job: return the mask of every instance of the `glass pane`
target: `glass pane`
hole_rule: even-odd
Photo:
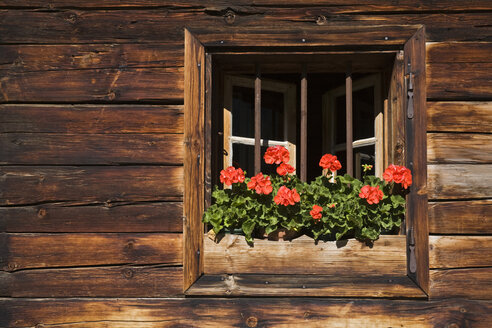
[[[373,176],[375,173],[375,145],[370,145],[372,146],[367,146],[353,149],[354,155],[353,157],[354,161],[353,165],[354,169],[354,177],[358,171],[357,166],[364,164],[368,164],[373,165],[373,169],[365,173]],[[342,169],[337,172],[338,175],[343,175],[347,173],[346,168],[347,164],[346,163],[346,150],[340,151],[335,153],[335,154],[342,165]],[[357,163],[357,153],[361,154],[360,155],[360,163]],[[362,167],[360,167],[360,172],[363,172]]]
[[[254,176],[254,146],[247,145],[241,144],[233,144],[233,166],[241,168],[246,171],[246,175],[249,177]],[[262,147],[261,150],[262,158],[261,163],[261,172],[270,175],[276,172],[277,165],[269,165],[264,162],[263,157],[267,147]]]
[[[345,95],[340,96],[336,97],[335,102],[335,123],[336,121],[335,130],[335,144],[345,143],[346,137],[346,106]]]
[[[254,89],[245,87],[233,86],[232,113],[233,118],[232,129],[232,134],[235,136],[254,138]],[[284,102],[284,97],[282,93],[278,92],[262,90],[262,96],[261,100],[262,104],[261,117],[262,121],[261,138],[269,140],[283,140]]]
[[[354,92],[353,95],[353,136],[354,140],[369,138],[374,136],[374,87],[371,86]]]

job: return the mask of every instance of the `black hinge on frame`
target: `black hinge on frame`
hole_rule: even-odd
[[[409,119],[413,119],[414,115],[414,98],[413,100],[414,92],[414,74],[411,70],[411,65],[408,61],[407,68],[408,71],[406,75],[407,97],[407,118]]]
[[[415,273],[417,268],[416,258],[415,251],[415,244],[414,229],[412,226],[409,230],[408,242],[409,262],[409,269],[410,273]]]

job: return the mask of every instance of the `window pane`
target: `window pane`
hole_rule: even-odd
[[[354,153],[354,167],[354,176],[356,175],[355,172],[358,172],[358,168],[360,168],[360,172],[362,172],[361,164],[368,164],[373,166],[373,168],[365,174],[375,175],[375,145],[370,145],[372,146],[367,146],[353,149]],[[347,173],[346,168],[347,164],[346,163],[346,151],[345,150],[334,153],[342,165],[342,169],[337,172],[338,175],[343,175]],[[360,154],[360,163],[357,163],[357,154]]]
[[[261,100],[262,104],[261,117],[262,121],[261,138],[269,140],[284,140],[283,130],[284,112],[284,94],[277,92],[262,90],[262,96]],[[234,86],[233,89],[232,116],[233,116],[232,133],[235,136],[254,138],[254,89],[244,87]]]
[[[369,138],[374,136],[374,88],[373,86],[353,92],[353,109],[354,113],[353,118],[353,136],[354,140]]]
[[[254,146],[239,144],[233,144],[233,166],[241,168],[247,172],[246,175],[250,177],[254,175]],[[269,165],[265,163],[262,157],[261,166],[261,172],[270,175],[276,172],[276,165]],[[262,147],[261,152],[262,156],[265,152],[267,147]]]

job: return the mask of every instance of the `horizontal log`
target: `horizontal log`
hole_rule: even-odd
[[[313,239],[306,236],[295,239],[290,242],[280,242],[264,240],[254,240],[254,247],[250,247],[242,236],[226,234],[224,238],[217,244],[205,236],[204,241],[204,274],[240,273],[277,274],[311,274],[356,275],[387,274],[406,275],[406,236],[382,236],[370,247],[354,239],[336,242],[320,242],[316,245]],[[363,267],[359,263],[364,263]]]
[[[492,133],[492,102],[439,102],[427,101],[427,131],[435,131],[468,132],[475,132]]]
[[[122,234],[85,234],[11,234],[1,233],[1,240],[3,247],[1,268],[5,271],[15,271],[23,269],[86,266],[134,264],[182,264],[182,234],[159,233],[151,234]]]
[[[427,63],[491,63],[492,59],[489,54],[492,50],[492,42],[430,42],[426,44],[426,59]]]
[[[432,164],[428,166],[428,196],[430,200],[437,199],[492,198],[492,191],[490,187],[492,183],[492,165],[488,164],[475,165],[473,164]]]
[[[441,163],[445,164],[462,163],[472,163],[483,164],[492,163],[492,135],[461,133],[427,133],[427,159],[428,163]]]
[[[82,10],[64,9],[55,11],[49,10],[2,10],[0,17],[0,43],[127,43],[142,42],[182,44],[184,36],[184,27],[192,27],[201,28],[213,26],[234,33],[233,27],[265,27],[274,32],[287,28],[302,29],[316,27],[320,32],[329,27],[349,26],[406,25],[426,25],[427,41],[491,41],[490,34],[492,28],[488,25],[490,18],[489,13],[380,13],[376,15],[369,13],[351,13],[350,6],[343,5],[342,10],[349,13],[340,12],[330,7],[299,8],[298,4],[290,9],[282,4],[281,8],[264,6],[246,7],[236,7],[236,16],[232,23],[224,18],[225,8],[194,8],[186,10],[171,10],[164,8],[156,8],[152,10],[139,9],[101,10]],[[389,44],[391,44],[392,30],[388,29]],[[377,39],[377,44],[381,44],[381,39]],[[263,44],[268,41],[263,39]]]
[[[90,69],[120,68],[179,67],[184,65],[183,58],[184,49],[182,45],[157,43],[145,44],[75,44],[61,45],[55,44],[43,45],[0,45],[0,72],[25,72],[55,70]]]
[[[86,206],[79,206],[67,204],[47,204],[35,206],[11,207],[0,207],[0,231],[5,232],[182,232],[183,226],[183,208],[181,202],[159,202],[155,203],[131,204],[114,204]]]
[[[488,99],[492,97],[492,80],[490,77],[490,71],[492,71],[492,62],[487,63],[432,63],[427,65],[426,73],[427,95],[427,99],[442,99],[459,100]]]
[[[433,202],[429,202],[429,233],[446,234],[492,234],[492,199],[487,200],[465,201]]]
[[[21,105],[5,104],[0,106],[0,132],[5,133],[56,133],[97,134],[112,133],[116,134],[129,133],[183,133],[183,105],[177,105],[47,105]]]
[[[144,68],[128,69],[124,68],[85,70],[43,71],[20,73],[8,73],[0,82],[0,102],[78,102],[101,101],[113,102],[132,101],[154,101],[158,100],[175,101],[183,101],[183,67],[174,67],[172,68]]]
[[[361,300],[306,298],[250,298],[236,299],[198,298],[176,299],[13,299],[0,299],[0,309],[4,315],[0,316],[0,325],[13,328],[40,325],[63,327],[92,327],[99,328],[111,326],[143,328],[173,326],[192,327],[198,325],[204,327],[294,327],[299,325],[317,327],[393,327],[400,326],[417,328],[428,327],[466,327],[470,326],[488,328],[492,317],[492,302],[459,299],[430,301],[400,300]]]
[[[430,264],[430,269],[439,268],[454,268],[477,267],[492,267],[492,236],[429,236]]]
[[[469,269],[432,270],[430,272],[430,296],[432,299],[441,298],[447,298],[458,297],[474,299],[492,299],[492,268],[471,268]]]
[[[428,298],[411,279],[404,275],[398,276],[390,276],[378,275],[372,277],[368,276],[308,275],[280,275],[240,274],[238,275],[204,275],[186,291],[186,295],[203,296],[253,296],[274,297],[289,296],[320,297],[324,296],[337,297],[403,297]]]
[[[182,267],[142,266],[119,266],[117,267],[77,268],[67,269],[42,269],[28,270],[10,273],[6,272],[0,272],[0,296],[19,297],[164,297],[182,294],[183,272]]]
[[[32,204],[44,202],[71,202],[80,204],[108,202],[107,203],[131,201],[154,201],[181,200],[183,193],[183,168],[170,166],[154,166],[148,167],[140,166],[100,167],[93,166],[85,167],[27,167],[5,166],[0,168],[0,205],[13,205]]]
[[[83,165],[146,164],[183,165],[183,134],[177,134],[57,134],[35,133],[9,133],[0,135],[0,164],[24,164],[37,165],[41,164],[56,165]]]
[[[225,9],[231,5],[238,6],[246,6],[250,5],[261,6],[298,6],[301,4],[306,7],[313,6],[326,6],[336,12],[368,12],[393,11],[397,12],[404,11],[440,11],[444,10],[448,11],[457,10],[491,10],[492,7],[487,0],[475,0],[465,4],[457,0],[435,0],[431,3],[424,0],[400,0],[397,4],[378,1],[360,1],[352,3],[349,7],[344,0],[303,0],[302,2],[296,1],[274,0],[234,0],[233,2],[222,0],[183,0],[178,3],[174,1],[150,0],[127,0],[123,1],[117,0],[88,0],[81,2],[74,0],[52,0],[49,4],[41,0],[33,0],[18,2],[15,0],[1,0],[0,7],[27,8],[43,8],[47,9],[74,8],[118,8],[141,7],[166,7],[172,9],[184,9],[190,7],[196,7],[207,6],[206,9],[211,10]]]

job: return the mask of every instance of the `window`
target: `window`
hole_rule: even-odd
[[[321,31],[317,29],[285,30],[275,34],[257,29],[240,31],[232,34],[211,32],[205,30],[185,31],[185,74],[184,253],[184,275],[186,293],[190,295],[228,295],[351,296],[390,297],[394,296],[425,297],[422,291],[428,291],[428,250],[426,178],[425,93],[425,34],[423,28],[393,26],[389,27],[353,27]],[[259,133],[251,137],[249,123],[239,129],[234,130],[234,109],[223,108],[222,103],[233,102],[222,90],[228,90],[239,100],[252,89],[251,82],[260,75],[263,80],[276,80],[280,85],[297,84],[296,120],[287,120],[280,118],[289,114],[289,103],[278,89],[269,90],[276,103],[282,102],[265,121],[278,126],[270,137],[273,142],[290,142],[295,146],[298,171],[310,172],[313,160],[323,150],[323,132],[332,136],[331,141],[324,146],[340,150],[355,147],[355,161],[373,160],[385,163],[392,162],[406,164],[414,174],[413,188],[408,196],[405,235],[386,240],[372,250],[360,246],[348,245],[349,253],[354,255],[336,263],[327,263],[331,255],[339,258],[344,249],[316,248],[323,251],[319,264],[327,267],[315,267],[310,260],[317,259],[298,248],[277,244],[254,250],[242,249],[232,240],[218,248],[205,240],[201,217],[218,169],[243,153],[251,152],[252,138],[260,146]],[[323,119],[314,119],[311,124],[319,126],[319,138],[312,138],[320,147],[307,147],[307,133],[311,108],[319,108],[322,117],[321,108],[328,108],[328,115],[337,115],[337,84],[326,85],[326,73],[335,80],[345,70],[337,71],[335,67],[347,67],[348,62],[352,62],[353,93],[360,93],[365,105],[361,107],[355,102],[354,122],[372,121],[369,114],[373,113],[374,131],[366,131],[345,144],[336,138],[342,129],[339,124],[322,129]],[[381,75],[380,82],[362,83],[364,79],[371,80],[370,68],[377,67],[381,60],[387,70],[375,69]],[[226,75],[249,75],[246,88]],[[325,93],[325,105],[312,106],[307,99],[322,99]],[[378,99],[378,88],[386,93],[383,107]],[[263,72],[253,68],[258,61],[265,68]],[[225,259],[223,271],[218,270],[220,259]],[[309,97],[307,91],[319,93],[320,97]],[[271,258],[267,255],[283,253],[284,257]],[[224,163],[223,149],[231,157]],[[299,63],[307,63],[303,65],[302,74],[299,79]],[[360,144],[373,149],[358,151]],[[356,283],[353,277],[342,272],[357,274]],[[367,257],[367,263],[361,264],[360,257]],[[229,119],[233,127],[225,127]],[[294,66],[297,74],[288,70]],[[391,63],[386,62],[388,57],[393,58]],[[312,88],[306,89],[306,80]],[[295,121],[295,128],[288,124]],[[225,137],[229,130],[229,142]],[[387,137],[381,138],[381,130]]]

